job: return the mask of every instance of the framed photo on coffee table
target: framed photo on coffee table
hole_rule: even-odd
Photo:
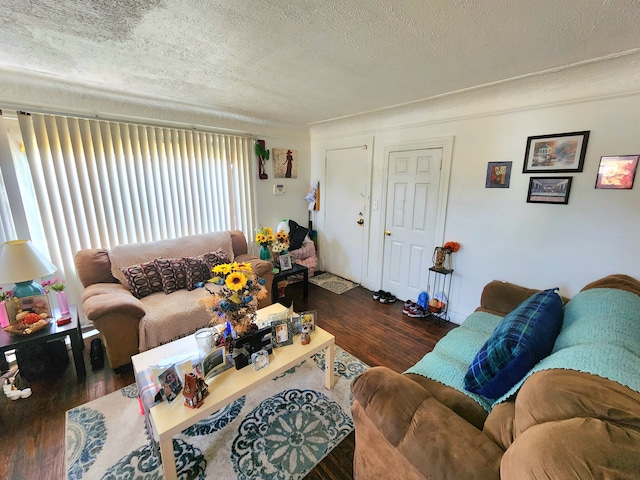
[[[305,326],[309,326],[311,331],[315,331],[316,318],[317,314],[315,310],[311,311],[300,312],[301,321],[301,325],[303,329]]]
[[[291,345],[293,342],[293,330],[291,322],[288,317],[287,319],[276,320],[271,322],[272,328],[272,342],[274,347],[279,347],[287,345]]]

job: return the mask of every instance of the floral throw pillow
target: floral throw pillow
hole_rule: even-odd
[[[128,282],[130,291],[137,298],[142,298],[151,294],[151,293],[158,292],[163,290],[163,286],[161,277],[153,261],[143,263],[123,268],[121,270]]]
[[[186,288],[187,281],[186,278],[186,271],[183,259],[175,258],[166,259],[158,258],[153,261],[161,277],[163,290],[164,290],[165,294],[169,294],[177,290]]]

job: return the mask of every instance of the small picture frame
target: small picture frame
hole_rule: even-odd
[[[527,199],[527,203],[567,204],[568,204],[569,195],[572,181],[572,177],[531,177],[530,179]]]
[[[269,364],[269,355],[267,349],[261,349],[251,355],[251,359],[255,370],[259,370],[263,368]]]
[[[288,270],[292,269],[292,255],[290,254],[283,254],[279,256],[279,262],[281,270]]]
[[[306,311],[300,313],[301,321],[301,325],[303,329],[306,325],[310,327],[311,331],[315,331],[317,313],[314,309],[313,311]]]
[[[161,387],[162,396],[170,403],[174,401],[182,392],[182,382],[174,364],[161,373],[158,377],[159,383]]]
[[[595,188],[598,189],[632,189],[640,155],[625,155],[623,156],[603,156],[600,161]]]
[[[280,320],[276,320],[271,323],[272,327],[272,342],[274,347],[279,347],[293,344],[293,331],[290,320],[287,318]]]
[[[225,348],[224,346],[214,349],[205,356],[202,361],[202,370],[203,378],[207,379],[224,370],[227,365],[227,358]]]
[[[290,317],[293,333],[295,335],[301,334],[302,330],[301,315],[299,314],[295,314]]]
[[[549,173],[582,172],[583,168],[589,135],[590,131],[575,132],[534,136],[528,136],[523,169],[523,173]]]
[[[488,162],[487,173],[486,175],[485,188],[509,188],[511,171],[512,167],[512,161],[506,162]]]

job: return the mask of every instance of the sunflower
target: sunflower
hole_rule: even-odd
[[[246,276],[240,272],[233,272],[226,277],[225,283],[227,287],[231,290],[238,291],[245,287],[247,280]]]
[[[232,268],[231,265],[227,264],[220,264],[213,267],[213,272],[216,273],[222,273],[220,274],[226,275],[230,273]]]

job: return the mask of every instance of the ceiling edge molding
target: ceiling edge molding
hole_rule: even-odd
[[[0,107],[9,109],[26,110],[63,115],[72,115],[118,121],[139,122],[172,127],[202,130],[233,134],[288,136],[308,135],[309,129],[307,125],[294,124],[271,119],[253,117],[234,112],[210,109],[176,99],[147,95],[142,95],[75,82],[70,82],[57,76],[13,68],[0,67],[0,86],[2,86],[0,97]]]
[[[586,63],[578,67],[548,72],[543,75],[533,75],[514,80],[436,97],[395,107],[310,125],[312,141],[346,135],[365,134],[407,127],[418,126],[545,108],[618,97],[640,95],[640,52],[593,63]]]

